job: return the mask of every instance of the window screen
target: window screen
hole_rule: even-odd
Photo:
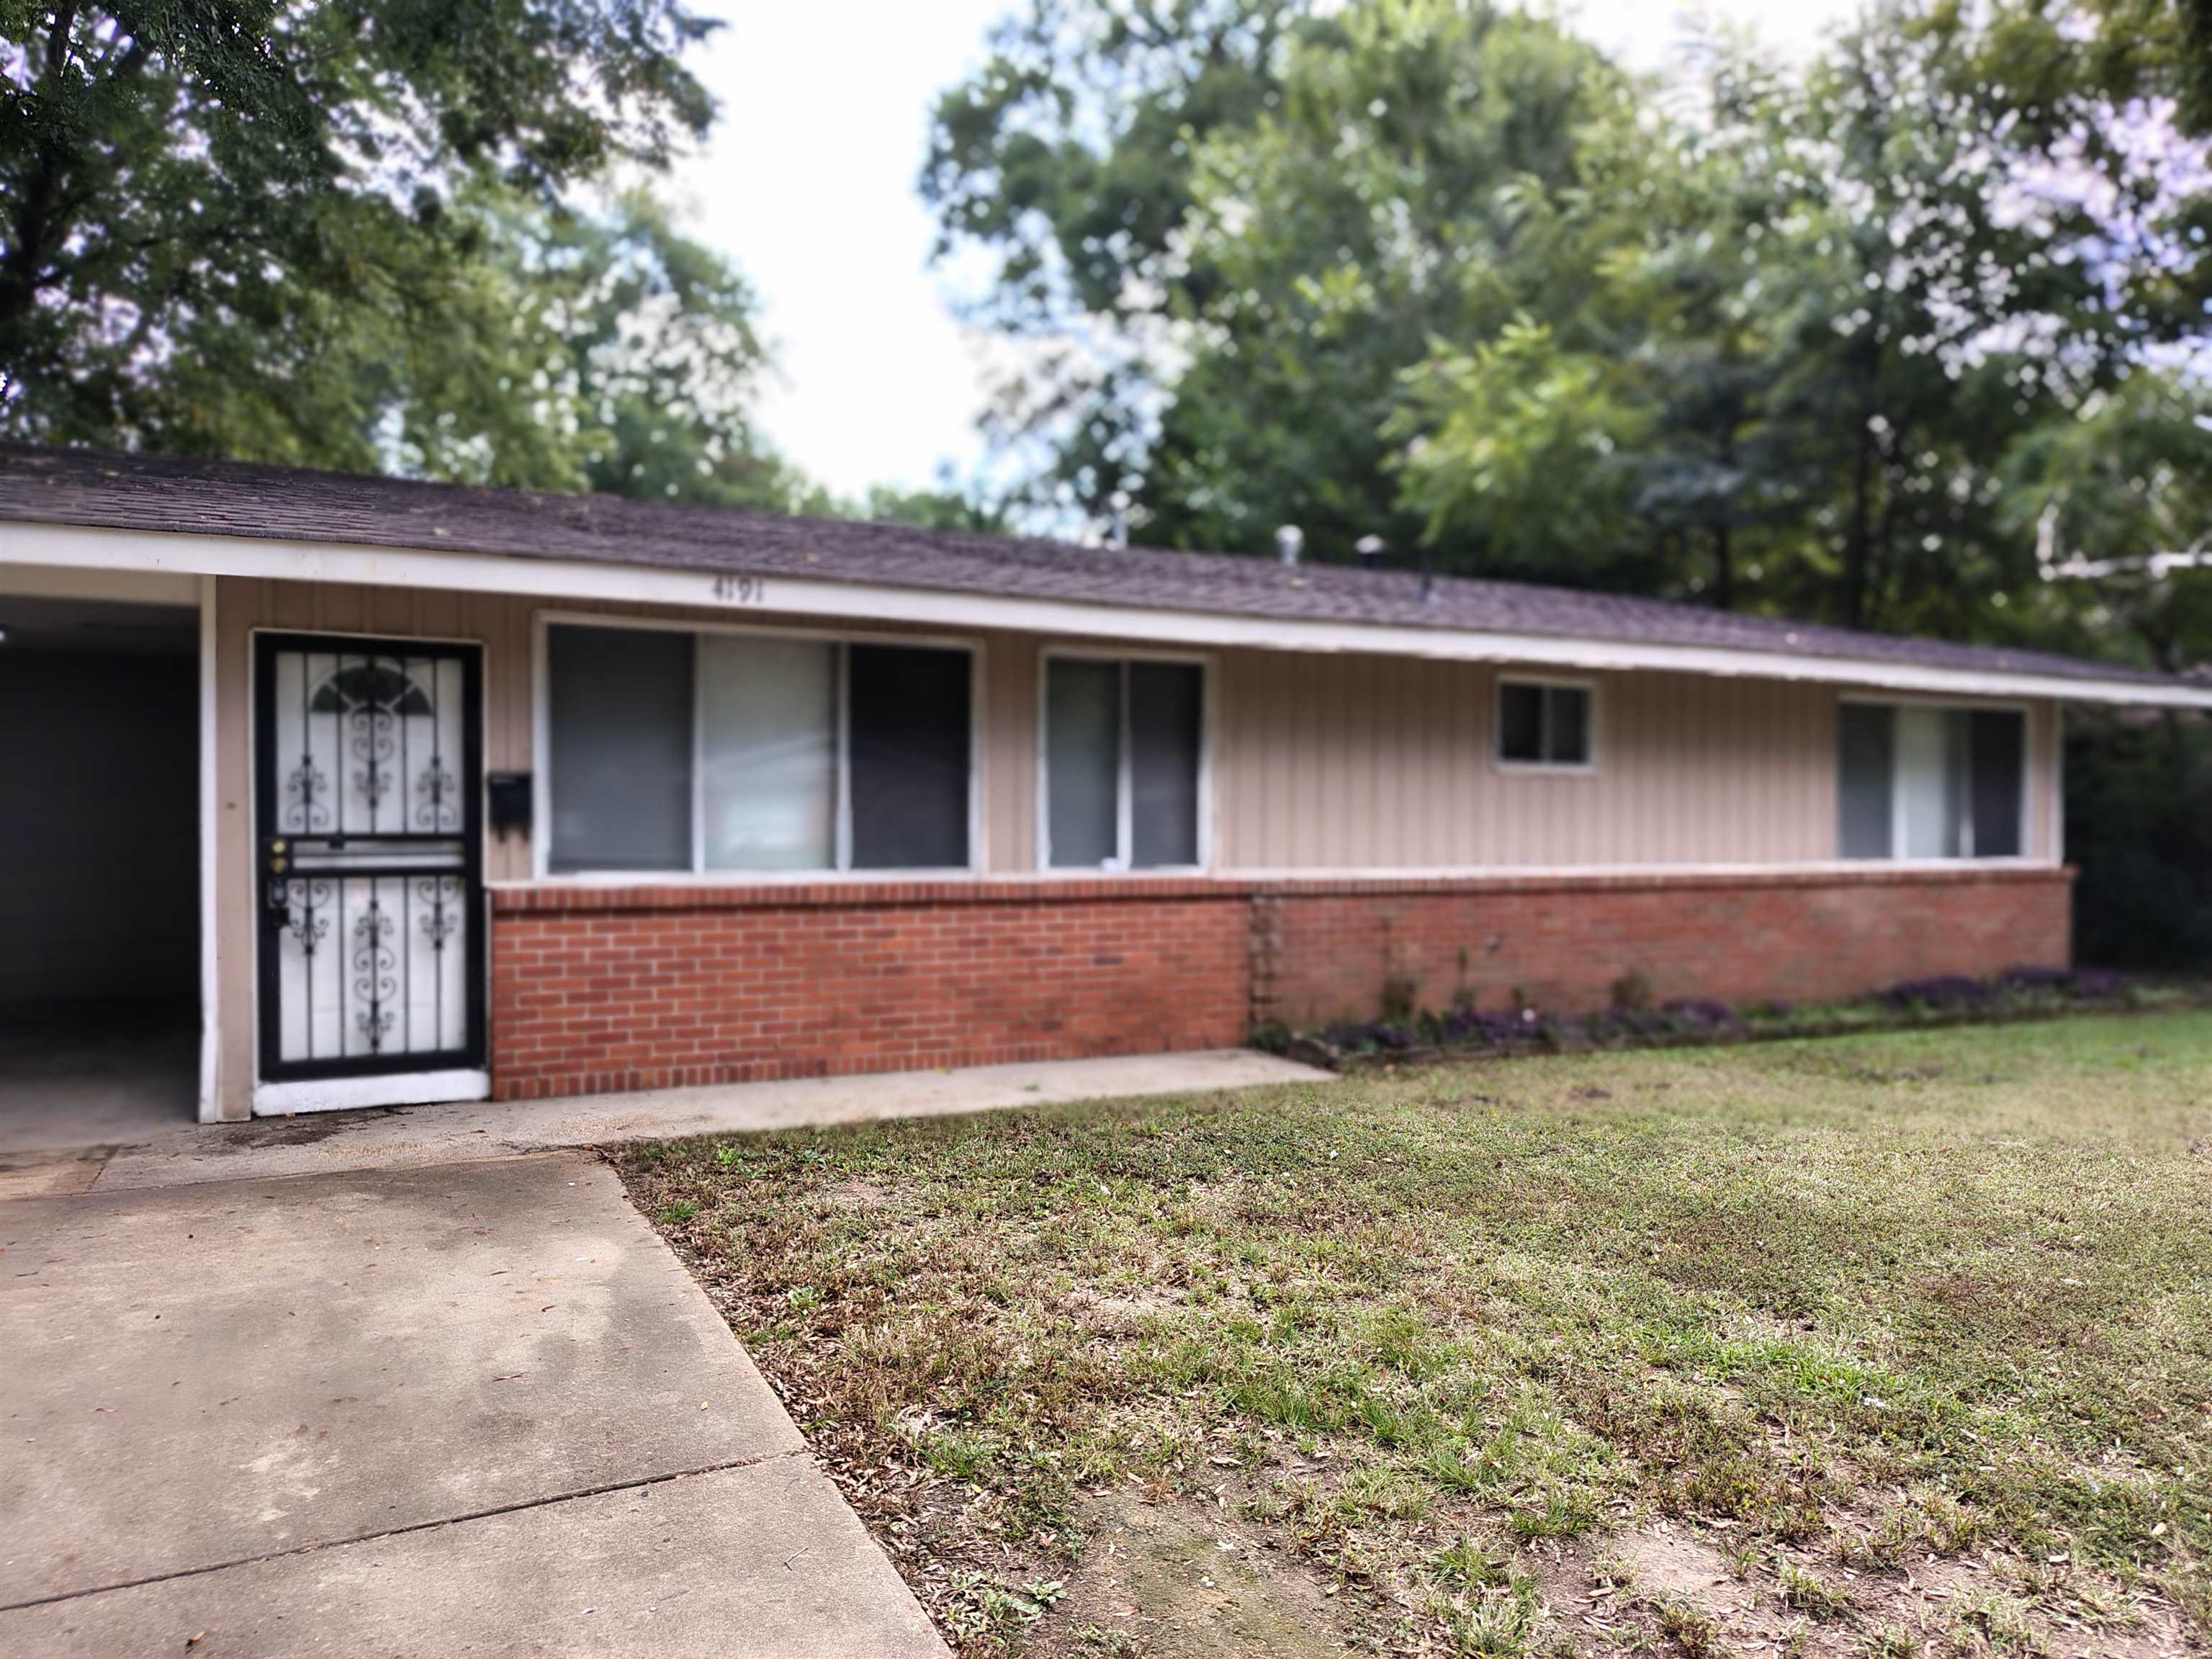
[[[1131,766],[1133,863],[1139,867],[1191,866],[1199,865],[1199,777],[1201,737],[1202,671],[1196,665],[1136,661],[1128,667],[1128,719]]]
[[[553,627],[547,636],[551,809],[549,867],[556,872],[688,870],[692,864],[691,805],[693,641],[690,635],[647,629]]]
[[[1046,731],[1047,828],[1052,868],[1099,868],[1119,858],[1119,813],[1121,664],[1071,659],[1049,659],[1047,665]]]
[[[1583,687],[1507,680],[1499,684],[1498,700],[1498,759],[1515,764],[1588,765],[1590,758],[1589,725],[1590,693]]]
[[[1890,707],[1846,702],[1838,708],[1838,838],[1840,856],[1848,859],[1885,859],[1891,856],[1893,816],[1893,711]]]
[[[836,647],[832,643],[749,636],[701,635],[697,647],[704,862],[709,870],[826,869],[835,866],[837,772]]]
[[[1976,710],[1969,719],[1972,850],[1976,857],[2018,857],[2022,851],[2021,819],[2024,769],[2024,718],[2017,710]]]
[[[857,644],[848,647],[848,728],[852,867],[882,869],[945,869],[968,866],[971,746],[971,660],[966,651]]]

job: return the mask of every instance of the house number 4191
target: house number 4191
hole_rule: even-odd
[[[714,599],[725,603],[740,605],[758,605],[766,602],[765,582],[757,577],[726,575],[714,578],[712,591]]]

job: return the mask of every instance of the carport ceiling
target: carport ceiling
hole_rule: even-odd
[[[198,613],[189,607],[144,604],[0,595],[0,652],[46,651],[146,654],[192,653],[198,643]]]

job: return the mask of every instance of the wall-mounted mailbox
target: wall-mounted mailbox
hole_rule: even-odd
[[[532,829],[533,797],[532,775],[526,772],[491,772],[487,777],[489,826],[502,839],[514,831],[528,834]]]

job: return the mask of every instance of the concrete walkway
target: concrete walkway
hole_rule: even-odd
[[[1245,1051],[1232,1051],[497,1105],[435,1107],[178,1129],[126,1146],[0,1148],[0,1655],[386,1656],[943,1656],[927,1615],[830,1482],[713,1306],[594,1155],[541,1148],[1316,1079],[1323,1074]]]
[[[29,1152],[10,1158],[0,1144],[0,1198],[40,1193],[125,1190],[182,1183],[380,1168],[424,1167],[564,1146],[606,1146],[632,1140],[970,1113],[1048,1103],[1196,1092],[1272,1083],[1322,1081],[1328,1074],[1255,1051],[1232,1049],[580,1097],[530,1103],[484,1103],[322,1114],[232,1125],[182,1127],[131,1143]]]
[[[595,1158],[559,1153],[432,1167],[21,1199],[0,1206],[7,1294],[0,1298],[0,1653],[43,1656],[507,1655],[941,1655],[939,1638],[893,1568],[808,1455],[796,1429],[708,1302]]]

